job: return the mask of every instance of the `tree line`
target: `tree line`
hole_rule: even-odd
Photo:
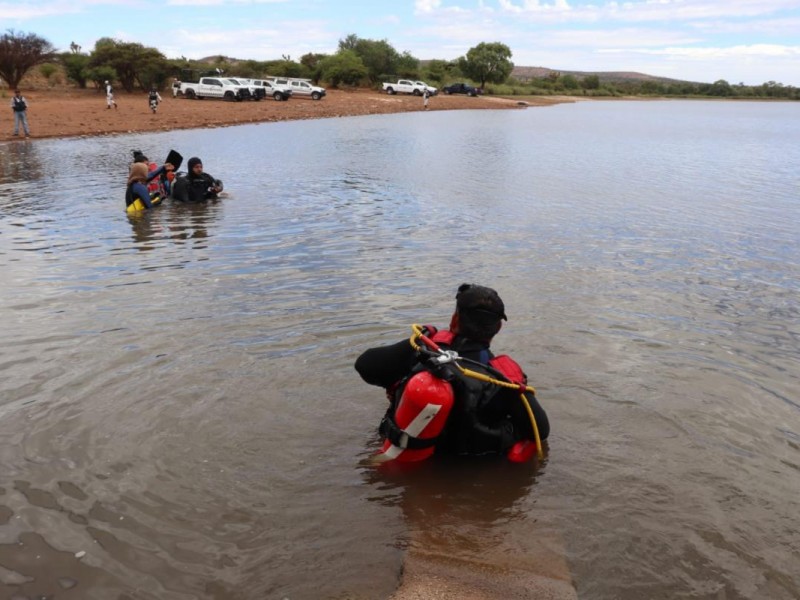
[[[619,79],[602,80],[596,75],[587,75],[582,77],[552,71],[546,77],[528,79],[523,81],[511,77],[502,85],[491,86],[491,93],[502,95],[564,95],[602,97],[644,96],[689,98],[696,97],[720,98],[777,99],[800,100],[800,88],[789,86],[773,81],[769,81],[757,86],[750,86],[742,83],[732,84],[724,80],[718,80],[713,83],[701,83],[675,80]]]
[[[297,61],[288,56],[269,61],[235,60],[220,55],[210,62],[191,60],[184,57],[169,59],[158,50],[133,42],[125,42],[105,37],[98,40],[92,50],[87,52],[73,42],[68,51],[58,52],[49,41],[35,34],[8,31],[0,37],[0,77],[12,88],[18,86],[24,76],[37,65],[46,77],[54,71],[45,65],[60,65],[68,79],[82,89],[91,84],[99,86],[106,80],[117,82],[125,91],[132,92],[136,89],[164,88],[171,79],[189,73],[219,72],[246,78],[261,78],[267,75],[308,78],[316,82],[324,81],[332,86],[373,86],[391,78],[427,78],[437,83],[448,77],[469,78],[483,86],[489,82],[501,83],[507,79],[513,68],[510,49],[502,43],[481,43],[456,61],[433,60],[424,64],[407,52],[400,53],[385,40],[364,39],[352,34],[339,41],[337,52],[333,54],[307,53]]]
[[[125,42],[106,37],[98,39],[93,49],[87,52],[73,42],[68,51],[59,52],[45,39],[35,34],[8,30],[0,39],[0,76],[10,88],[17,87],[28,72],[38,66],[41,74],[49,79],[60,67],[68,80],[80,88],[99,87],[107,80],[117,83],[128,92],[152,88],[164,89],[173,78],[183,79],[188,72],[196,76],[219,73],[248,78],[262,78],[269,75],[310,79],[316,83],[323,82],[333,87],[348,86],[376,87],[380,82],[403,78],[422,79],[431,84],[441,85],[463,80],[474,83],[489,93],[501,95],[536,95],[559,94],[594,96],[616,96],[635,95],[692,97],[696,96],[800,99],[800,89],[771,81],[758,86],[737,85],[721,80],[711,83],[647,80],[605,81],[592,74],[581,77],[552,71],[545,76],[524,81],[512,77],[514,66],[511,49],[501,42],[482,42],[457,59],[421,61],[407,52],[398,52],[387,40],[371,40],[351,34],[339,41],[337,51],[332,54],[307,53],[295,61],[289,56],[267,61],[239,60],[218,56],[209,62],[178,58],[167,58],[159,50],[133,42]]]

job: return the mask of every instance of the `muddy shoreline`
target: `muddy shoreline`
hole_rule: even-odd
[[[107,108],[105,94],[94,90],[26,90],[23,86],[22,94],[29,101],[28,118],[31,135],[29,139],[82,137],[229,126],[254,123],[426,111],[422,98],[408,95],[390,95],[368,90],[329,90],[326,97],[318,101],[300,97],[283,102],[266,99],[261,101],[229,102],[218,100],[191,100],[164,95],[156,115],[149,111],[147,93],[115,94],[117,108]],[[519,110],[535,106],[546,106],[575,100],[567,98],[552,98],[526,99],[524,103],[512,99],[493,97],[448,96],[439,94],[429,100],[427,111],[452,110],[512,109]],[[13,137],[13,117],[9,109],[0,134],[0,139],[17,140],[25,137]],[[6,91],[4,101],[10,105],[10,94]]]

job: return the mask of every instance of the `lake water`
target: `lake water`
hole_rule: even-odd
[[[797,599],[800,591],[800,103],[591,102],[515,111],[437,112],[268,124],[158,134],[0,144],[0,597],[79,599],[384,599],[394,594],[407,555],[444,567],[455,561],[501,583],[539,575],[567,578],[581,599]],[[510,319],[493,346],[523,364],[552,423],[549,451],[542,463],[513,466],[500,461],[434,462],[410,473],[379,473],[364,463],[380,444],[374,430],[386,406],[382,391],[361,382],[351,365],[363,349],[409,337],[411,322],[446,325],[460,282],[482,283],[499,289]],[[170,148],[202,157],[207,171],[225,182],[228,198],[205,206],[165,205],[138,218],[125,215],[123,193],[131,149],[164,158]]]

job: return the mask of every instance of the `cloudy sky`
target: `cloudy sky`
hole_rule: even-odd
[[[169,58],[199,58],[216,54],[245,59],[270,60],[286,55],[296,60],[306,53],[333,53],[339,40],[352,33],[362,38],[387,40],[398,51],[407,51],[419,59],[455,59],[480,42],[503,42],[511,48],[515,65],[579,71],[634,71],[660,76],[705,82],[724,79],[731,83],[757,84],[772,81],[800,87],[800,0],[302,0],[0,0],[0,29],[36,33],[65,51],[73,41],[89,51],[100,36],[156,47]]]

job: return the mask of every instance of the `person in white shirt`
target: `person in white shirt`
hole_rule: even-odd
[[[107,109],[110,109],[113,103],[114,108],[117,109],[117,104],[114,98],[113,89],[109,81],[107,80],[105,81],[106,93],[107,105]]]

